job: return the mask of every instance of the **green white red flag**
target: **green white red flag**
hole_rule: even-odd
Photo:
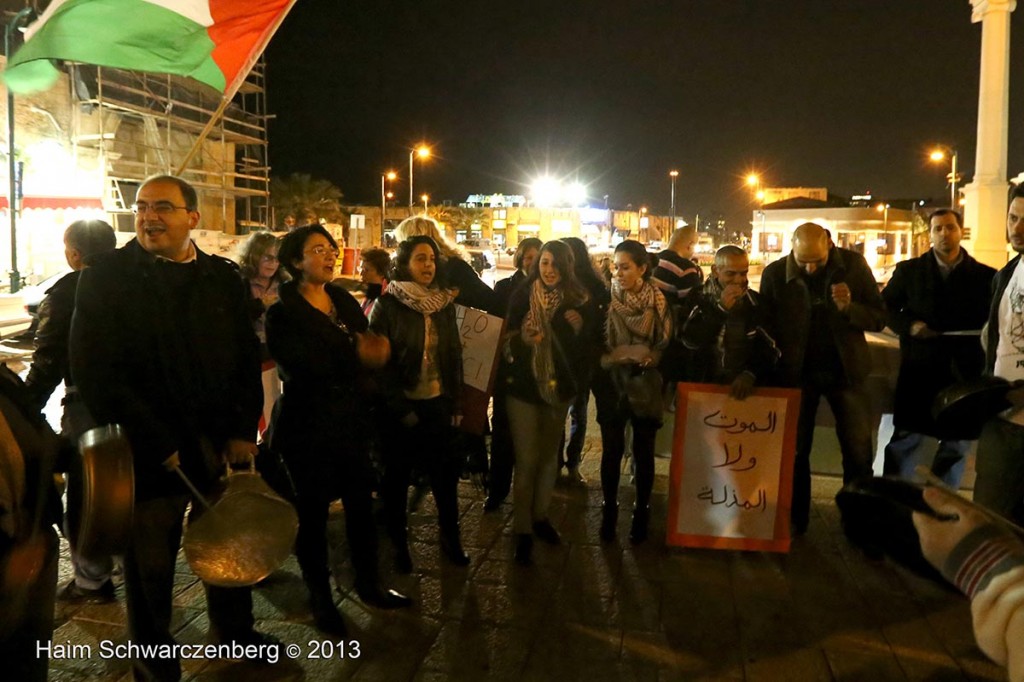
[[[229,95],[235,92],[296,0],[53,0],[40,17],[27,28],[25,44],[12,55],[3,78],[12,92],[27,93],[46,89],[55,83],[59,74],[51,60],[60,60],[157,73],[167,73],[190,77]]]

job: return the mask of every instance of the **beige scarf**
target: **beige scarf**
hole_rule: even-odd
[[[541,342],[533,347],[532,362],[533,373],[541,398],[547,403],[552,405],[562,402],[558,394],[553,348],[554,341],[551,326],[551,320],[556,310],[561,306],[563,299],[562,291],[558,287],[549,289],[538,278],[532,285],[530,295],[530,308],[523,321],[523,330],[526,335],[531,336],[541,335]]]
[[[625,291],[617,279],[612,281],[611,296],[606,325],[607,344],[610,349],[623,345],[643,344],[652,349],[664,349],[668,344],[671,337],[671,319],[668,313],[666,300],[661,292],[648,281],[644,281],[638,291]]]
[[[428,316],[443,309],[454,300],[455,296],[452,291],[444,289],[430,288],[412,281],[390,281],[387,287],[387,293],[392,295],[407,307],[424,315]]]

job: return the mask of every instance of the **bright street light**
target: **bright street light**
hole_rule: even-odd
[[[531,185],[531,198],[535,206],[550,206],[557,203],[562,193],[560,183],[555,179],[549,176],[543,176],[533,181]]]
[[[383,239],[385,224],[387,201],[388,199],[393,197],[393,193],[386,190],[385,182],[388,181],[392,182],[397,178],[397,174],[393,171],[387,171],[381,175],[381,204],[382,208],[381,219],[381,238]]]
[[[750,186],[759,186],[760,182],[759,176],[755,174],[749,174],[746,178],[746,184]]]
[[[420,197],[424,205],[424,213],[426,213],[428,209],[428,204],[429,198],[430,198],[428,194],[424,194]]]
[[[951,168],[948,176],[950,183],[950,208],[956,210],[958,206],[956,189],[958,180],[957,161],[958,163],[958,154],[956,150],[948,146],[942,145],[931,152],[929,155],[930,161],[939,162],[949,158],[951,163]]]
[[[430,148],[421,144],[410,151],[409,158],[409,206],[412,207],[414,202],[413,176],[414,168],[414,159],[417,157],[424,159],[428,158],[431,154]]]
[[[679,174],[679,170],[671,170],[669,173],[671,180],[670,206],[671,224],[674,230],[675,226],[676,207],[675,200],[675,192],[676,180]]]

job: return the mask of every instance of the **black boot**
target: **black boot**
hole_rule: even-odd
[[[343,619],[334,602],[332,593],[328,579],[318,579],[315,583],[306,580],[310,593],[310,606],[316,627],[323,632],[341,638],[347,637],[347,631]]]
[[[647,538],[648,534],[649,510],[649,506],[638,506],[634,508],[630,533],[630,542],[635,545],[644,542]]]
[[[606,503],[602,504],[602,520],[599,533],[601,540],[605,542],[610,542],[614,541],[616,534],[618,511],[618,507],[617,503]]]
[[[394,556],[394,567],[396,571],[401,574],[410,574],[413,569],[413,564],[409,548],[407,529],[403,528],[399,531],[395,530],[388,531],[395,551]]]
[[[532,534],[518,534],[517,538],[514,558],[517,563],[523,566],[529,566],[532,562],[532,555],[533,539]]]
[[[468,566],[470,562],[470,558],[465,552],[461,544],[460,536],[458,526],[453,529],[443,530],[440,534],[440,547],[442,552],[449,560],[453,564],[460,567]]]

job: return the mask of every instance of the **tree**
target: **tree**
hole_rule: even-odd
[[[321,221],[335,223],[342,222],[344,214],[340,204],[343,195],[341,190],[329,181],[314,179],[310,174],[295,173],[283,178],[273,177],[270,182],[270,200],[274,213],[275,227],[282,228],[287,226],[286,220],[290,217],[299,225]]]
[[[431,207],[432,216],[450,230],[453,236],[462,230],[468,235],[473,224],[478,224],[482,226],[487,215],[487,210],[480,208],[474,208],[455,206],[441,206]]]

